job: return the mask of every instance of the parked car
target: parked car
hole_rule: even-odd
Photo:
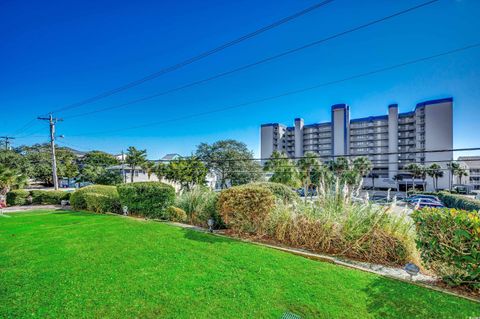
[[[309,197],[313,196],[317,196],[318,195],[316,189],[309,189],[308,192],[307,196]],[[305,197],[305,190],[303,188],[299,188],[298,190],[297,188],[297,194],[302,197]]]
[[[416,208],[420,209],[426,207],[439,208],[443,208],[445,207],[442,202],[439,202],[432,199],[424,198],[420,198],[422,199],[418,199],[416,202],[414,201],[410,203],[414,208]]]
[[[436,196],[432,195],[416,194],[418,195],[413,195],[408,197],[405,201],[410,202],[414,202],[419,200],[420,199],[430,199],[435,201],[441,203],[441,200]]]

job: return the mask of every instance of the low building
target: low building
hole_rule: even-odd
[[[456,179],[456,183],[459,184],[469,185],[474,190],[480,190],[480,156],[462,156],[457,158],[462,168],[464,168],[467,172],[468,176],[462,177],[462,181],[457,175]]]

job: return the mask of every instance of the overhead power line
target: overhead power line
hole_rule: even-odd
[[[440,0],[432,0],[420,4],[374,20],[335,34],[309,43],[293,49],[288,50],[272,56],[259,60],[255,62],[238,67],[228,71],[222,72],[204,79],[199,80],[167,90],[147,96],[132,100],[121,104],[93,110],[86,112],[64,117],[65,118],[75,118],[125,107],[143,102],[162,96],[179,91],[215,80],[238,72],[246,70],[251,68],[298,52],[307,49],[360,30],[388,20],[432,4]]]
[[[120,132],[154,126],[172,122],[190,119],[198,117],[222,112],[269,101],[289,96],[298,94],[328,86],[376,74],[411,65],[437,58],[444,56],[453,54],[475,48],[480,47],[480,42],[478,42],[473,44],[436,54],[385,67],[357,74],[340,79],[325,82],[311,86],[295,90],[285,92],[280,94],[246,102],[223,107],[207,111],[195,113],[166,120],[159,121],[111,130],[91,132],[69,136],[80,136],[102,134]]]
[[[148,75],[142,78],[116,88],[99,94],[81,101],[51,111],[52,113],[56,113],[89,104],[102,99],[137,86],[171,72],[175,71],[219,52],[247,40],[265,32],[287,23],[324,6],[334,1],[335,0],[324,0],[298,12],[274,22],[257,30],[225,43],[215,48],[214,48],[175,64],[164,68],[158,71]]]

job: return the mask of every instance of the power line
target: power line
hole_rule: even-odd
[[[439,1],[440,0],[432,0],[400,11],[347,30],[312,42],[293,49],[288,50],[252,63],[241,66],[209,77],[201,80],[199,80],[164,91],[113,106],[103,108],[65,117],[63,118],[75,118],[83,116],[90,115],[111,110],[121,108],[149,100],[172,93],[176,92],[198,85],[202,84],[257,66],[306,49],[313,47],[334,39],[360,30],[385,21],[421,8]]]
[[[268,25],[228,42],[178,63],[164,68],[158,71],[148,75],[142,78],[108,91],[104,92],[92,97],[57,109],[50,113],[56,113],[70,109],[79,107],[91,103],[137,86],[146,82],[157,78],[165,74],[170,73],[212,55],[256,36],[270,30],[282,25],[322,7],[334,1],[335,0],[324,0],[298,12],[274,22]]]
[[[79,135],[70,135],[73,136],[80,136],[101,134],[118,132],[142,128],[154,126],[172,122],[179,121],[222,112],[247,106],[261,103],[289,96],[298,94],[328,86],[368,76],[415,64],[437,58],[444,56],[453,54],[475,48],[480,47],[480,42],[478,42],[473,44],[436,54],[385,67],[362,73],[336,80],[325,82],[319,84],[304,88],[286,92],[280,94],[242,103],[219,108],[213,110],[195,113],[188,115],[170,119],[138,125],[111,130],[91,132],[84,133]]]
[[[11,143],[10,141],[14,139],[15,139],[15,137],[7,136],[1,136],[0,139],[3,139],[4,141],[5,150],[8,150]]]

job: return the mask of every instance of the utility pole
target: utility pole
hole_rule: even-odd
[[[126,183],[126,176],[124,167],[125,159],[124,155],[124,151],[122,149],[121,153],[122,169],[122,174],[123,182]]]
[[[5,136],[1,136],[3,137],[0,137],[0,139],[4,139],[5,149],[6,150],[8,150],[9,148],[10,143],[11,145],[10,140],[16,139],[13,137]]]
[[[46,118],[38,117],[39,120],[44,120],[49,121],[50,133],[51,154],[52,162],[52,172],[54,187],[55,190],[58,190],[59,186],[58,185],[57,166],[56,164],[55,145],[55,126],[57,122],[62,121],[63,121],[63,119],[53,118],[52,114],[50,114],[48,118]]]

